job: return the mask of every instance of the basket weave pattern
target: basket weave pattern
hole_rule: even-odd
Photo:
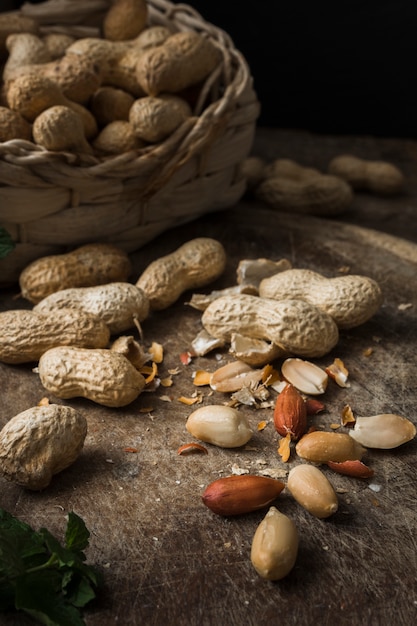
[[[204,20],[192,7],[182,4],[175,5],[165,0],[149,0],[149,25],[166,25],[173,31],[194,30],[211,38],[222,51],[223,61],[206,81],[191,117],[162,143],[104,159],[91,156],[80,157],[76,154],[50,152],[32,142],[17,140],[0,143],[0,225],[6,228],[16,243],[16,249],[0,262],[0,285],[16,281],[23,267],[39,256],[59,253],[84,243],[101,241],[114,243],[128,252],[134,251],[164,231],[209,212],[223,209],[235,204],[245,191],[245,181],[239,173],[240,162],[250,153],[259,107],[246,61],[225,32]],[[100,22],[112,0],[49,0],[37,5],[24,4],[20,12],[37,19],[42,24],[41,33],[62,32],[79,38],[100,36]]]

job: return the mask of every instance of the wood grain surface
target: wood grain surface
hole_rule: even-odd
[[[88,420],[88,433],[83,453],[72,466],[54,478],[50,486],[42,492],[29,492],[0,478],[0,506],[37,528],[44,525],[61,538],[70,509],[83,518],[91,532],[88,560],[103,569],[107,585],[85,614],[87,626],[185,625],[196,626],[218,624],[257,626],[264,624],[366,626],[407,626],[417,619],[417,493],[415,488],[417,440],[391,451],[368,451],[364,460],[376,471],[372,480],[352,479],[323,469],[339,493],[339,511],[328,520],[319,520],[303,510],[284,489],[275,504],[296,522],[301,537],[297,564],[288,577],[276,584],[260,579],[249,559],[252,536],[267,510],[232,518],[217,517],[202,504],[201,495],[207,484],[237,467],[256,474],[280,471],[283,477],[299,461],[294,453],[286,465],[279,460],[271,410],[241,407],[256,431],[249,445],[232,451],[208,445],[208,455],[177,455],[178,447],[192,440],[184,425],[191,410],[177,398],[194,394],[193,373],[198,369],[213,370],[232,359],[224,349],[183,365],[179,359],[201,327],[201,314],[187,305],[189,292],[169,309],[152,314],[143,324],[145,343],[160,342],[165,348],[161,376],[178,367],[173,386],[144,394],[124,409],[109,409],[78,398],[65,403],[81,410]],[[409,184],[403,197],[384,199],[356,193],[354,204],[344,216],[331,220],[278,213],[247,198],[229,210],[206,216],[163,235],[132,256],[135,278],[149,262],[196,236],[213,236],[223,243],[229,256],[225,274],[205,291],[235,284],[237,263],[244,258],[288,258],[295,267],[307,267],[333,277],[343,269],[368,275],[380,281],[385,303],[371,321],[355,329],[341,331],[339,343],[331,353],[314,361],[323,367],[339,356],[349,369],[351,386],[343,390],[331,381],[324,397],[327,411],[311,419],[311,424],[327,430],[340,419],[341,409],[349,403],[357,416],[388,412],[400,413],[416,423],[417,269],[417,205],[416,182],[417,152],[414,142],[321,136],[259,129],[253,152],[269,158],[285,155],[323,168],[330,157],[349,148],[360,155],[372,154],[398,163],[406,172]],[[38,402],[45,394],[32,364],[20,366],[0,365],[1,427],[13,416]],[[18,288],[0,291],[0,310],[30,307],[18,295]],[[202,404],[223,403],[230,397],[201,387]],[[29,619],[1,616],[0,624],[29,625]],[[255,428],[262,419],[269,423],[262,432]]]

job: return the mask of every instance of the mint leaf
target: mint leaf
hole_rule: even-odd
[[[102,577],[95,568],[85,563],[86,558],[82,550],[88,547],[89,532],[82,519],[73,513],[69,513],[64,546],[45,528],[41,528],[38,532],[0,508],[0,611],[9,611],[15,609],[23,611],[46,626],[83,626],[84,622],[79,610],[94,598],[97,587],[102,584]]]
[[[53,572],[45,570],[40,572],[30,574],[20,577],[16,585],[16,595],[15,600],[16,608],[24,611],[42,623],[51,626],[85,626],[85,622],[81,617],[77,608],[70,605],[57,592],[60,587],[60,577],[57,572]]]
[[[0,509],[0,576],[13,577],[31,567],[35,567],[44,561],[47,551],[40,536],[28,525],[18,520],[6,512]]]
[[[73,512],[70,512],[68,516],[68,520],[65,538],[66,547],[75,551],[83,551],[88,545],[90,534],[83,520]]]
[[[73,576],[72,581],[72,585],[68,588],[67,593],[68,593],[67,597],[69,602],[74,606],[80,608],[84,607],[88,603],[95,598],[96,594],[92,585],[85,577],[80,578],[79,580],[75,580]]]
[[[15,244],[11,238],[10,234],[4,228],[0,227],[0,259],[5,257],[15,248]]]

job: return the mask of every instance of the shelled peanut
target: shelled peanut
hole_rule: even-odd
[[[4,41],[6,59],[4,64],[2,89],[6,108],[20,115],[26,123],[20,125],[3,115],[0,119],[0,140],[29,139],[51,151],[69,151],[104,158],[108,155],[139,149],[163,141],[191,116],[194,97],[188,103],[183,90],[193,86],[198,89],[222,61],[222,54],[211,38],[193,31],[177,32],[167,26],[148,24],[148,6],[146,0],[118,0],[110,5],[103,19],[100,36],[75,39],[64,34],[43,35],[35,22],[28,24],[28,29],[22,31],[23,22],[19,25],[11,21],[8,29],[6,20],[0,26],[0,33]],[[65,132],[65,123],[57,119],[58,113],[77,129],[76,133]],[[80,124],[76,114],[82,118],[83,131],[79,128]],[[67,106],[73,113],[57,108]]]

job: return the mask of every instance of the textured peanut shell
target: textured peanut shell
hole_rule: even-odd
[[[0,56],[7,52],[6,47],[6,40],[9,35],[15,33],[30,33],[39,34],[39,25],[38,21],[30,17],[22,15],[17,11],[7,11],[9,12],[0,13]]]
[[[114,120],[105,126],[97,136],[92,143],[93,149],[100,153],[109,154],[121,154],[128,151],[140,149],[145,145],[136,135],[133,127],[128,121],[122,120]]]
[[[136,320],[140,322],[147,318],[149,310],[149,303],[148,299],[142,290],[131,283],[123,282],[114,282],[103,285],[65,289],[51,294],[45,298],[34,307],[34,311],[46,314],[62,308],[72,308],[96,315],[106,323],[110,330],[111,334],[116,334],[134,327]]]
[[[82,450],[87,432],[87,421],[83,415],[71,407],[54,404],[44,406],[37,406],[26,410],[9,420],[0,432],[0,466],[3,476],[9,480],[31,490],[41,490],[48,486],[53,476],[71,465],[77,458]]]
[[[41,146],[50,151],[58,151],[58,152],[70,150],[85,154],[91,153],[92,150],[86,139],[84,124],[83,119],[73,108],[66,105],[55,105],[45,110],[37,116],[33,123],[32,130],[33,140],[36,144]]]
[[[257,528],[252,541],[251,550],[251,562],[258,574],[263,578],[269,580],[279,580],[287,576],[294,566],[297,558],[298,552],[299,538],[297,529],[293,521],[288,517],[280,512],[274,507],[270,507],[268,512]]]
[[[246,294],[241,295],[220,297],[209,305],[203,313],[202,318],[202,323],[207,332],[217,338],[221,338],[229,342],[233,333],[237,333],[258,339],[270,341],[283,349],[285,353],[308,357],[315,357],[322,356],[327,353],[336,345],[339,336],[337,325],[330,316],[313,305],[301,300],[284,300],[278,301],[268,298],[262,298]]]
[[[148,6],[146,0],[115,0],[107,11],[103,23],[103,33],[105,39],[116,41],[122,40],[122,41],[131,39],[139,35],[145,29],[148,12]]]
[[[339,155],[329,162],[328,170],[330,174],[337,176],[348,182],[354,190],[365,190],[382,195],[394,195],[402,192],[405,184],[405,177],[401,171],[394,165],[388,162],[379,160],[375,161],[366,160],[350,155]]]
[[[178,128],[192,113],[191,109],[188,103],[180,97],[170,94],[166,94],[156,97],[149,96],[137,99],[132,105],[129,112],[129,122],[133,127],[138,138],[145,142],[154,143],[164,140]]]
[[[136,74],[138,82],[148,95],[155,96],[161,93],[176,93],[205,79],[216,67],[221,61],[222,56],[220,51],[210,39],[198,33],[189,31],[176,33],[167,38],[163,44],[145,51],[137,63]]]
[[[311,270],[294,268],[276,274],[261,281],[259,288],[259,296],[278,300],[293,299],[299,299],[312,304],[329,314],[335,321],[339,328],[347,329],[355,327],[368,321],[379,309],[383,300],[383,295],[379,284],[369,277],[360,275],[347,275],[328,278]]]
[[[151,310],[161,310],[167,308],[177,300],[184,291],[203,286],[215,280],[224,272],[226,265],[226,255],[223,245],[215,239],[201,237],[190,240],[181,246],[175,251],[152,262],[143,272],[136,282],[136,286],[142,289],[149,299]]]
[[[348,183],[340,178],[335,176],[323,174],[314,178],[307,178],[299,180],[288,179],[283,177],[266,178],[256,189],[256,196],[274,208],[281,211],[315,215],[337,215],[342,213],[351,205],[353,198],[352,189]]]
[[[291,159],[283,159],[276,159],[270,163],[265,168],[264,177],[267,178],[281,177],[287,179],[298,181],[320,177],[322,174],[319,169],[304,166]]]
[[[39,360],[38,369],[40,380],[47,391],[59,398],[66,399],[78,397],[86,398],[96,403],[110,407],[121,407],[133,402],[140,394],[145,386],[145,379],[128,360],[125,356],[106,349],[81,349],[70,347],[59,347],[46,351]]]
[[[316,466],[309,464],[302,464],[294,467],[290,470],[287,481],[287,488],[298,503],[310,513],[316,517],[323,519],[333,515],[338,509],[338,500],[336,492],[330,482],[322,471]]]
[[[31,125],[16,111],[14,111],[6,107],[0,106],[0,142],[3,142],[15,139],[23,139],[29,141],[31,140]]]
[[[121,89],[110,86],[103,86],[96,90],[91,99],[90,104],[90,108],[96,119],[99,126],[102,127],[116,120],[123,120],[127,121],[129,116],[129,111],[134,101],[134,97],[129,93]]]
[[[48,49],[45,43],[39,36],[32,33],[16,33],[8,36],[6,42],[6,46],[9,54],[3,69],[3,82],[7,83],[9,79],[13,78],[14,73],[21,67],[31,64],[45,64],[52,60]]]
[[[125,50],[123,54],[113,62],[109,62],[105,67],[103,79],[103,84],[119,88],[130,94],[135,98],[139,98],[147,95],[139,84],[136,77],[136,66],[140,57],[144,53],[137,45],[129,46]]]
[[[0,361],[11,364],[27,363],[38,360],[45,351],[56,346],[70,345],[83,348],[104,348],[108,344],[110,337],[110,331],[104,321],[91,314],[78,310],[65,308],[45,314],[28,310],[11,310],[0,313]]]
[[[22,296],[31,302],[35,304],[47,296],[57,291],[73,287],[85,287],[127,280],[131,271],[131,264],[127,254],[122,250],[112,245],[96,243],[84,245],[66,254],[52,255],[40,258],[29,264],[21,273],[19,279],[19,284]]]

